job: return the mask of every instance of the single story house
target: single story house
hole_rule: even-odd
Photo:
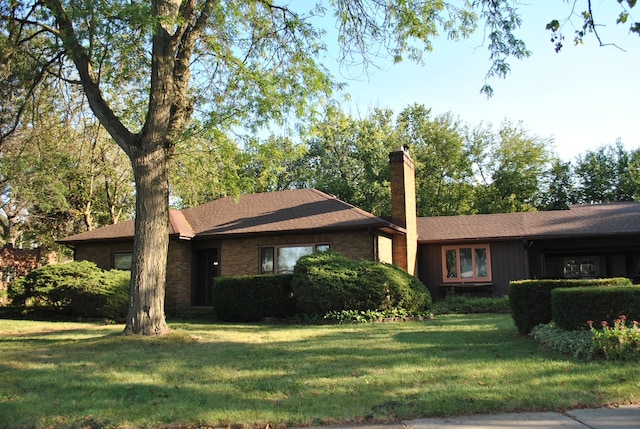
[[[469,292],[489,292],[493,295],[501,296],[507,294],[510,280],[544,278],[588,278],[628,276],[638,269],[640,258],[640,203],[628,202],[596,205],[576,205],[567,210],[462,216],[426,217],[418,219],[419,264],[418,269],[422,281],[428,285],[436,298],[451,289]]]
[[[170,236],[166,290],[166,314],[173,315],[193,307],[212,305],[212,280],[217,276],[247,275],[291,272],[299,256],[329,248],[355,259],[366,259],[392,263],[419,277],[429,288],[435,299],[441,298],[447,289],[503,295],[507,293],[509,280],[528,278],[624,276],[640,258],[640,203],[577,206],[566,211],[416,218],[415,181],[414,165],[405,147],[389,154],[392,202],[391,219],[380,218],[315,189],[305,189],[227,197],[194,208],[170,211]],[[74,249],[74,259],[93,261],[102,268],[128,269],[132,262],[134,221],[126,221],[59,240]]]

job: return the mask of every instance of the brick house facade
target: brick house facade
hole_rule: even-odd
[[[170,213],[170,236],[165,297],[165,310],[168,315],[175,315],[195,306],[207,306],[212,304],[211,288],[215,276],[257,275],[272,272],[289,272],[297,255],[311,252],[321,248],[330,248],[352,259],[363,259],[394,263],[415,274],[416,249],[415,214],[415,182],[413,162],[404,148],[390,154],[391,179],[400,183],[391,192],[403,192],[401,196],[393,196],[403,207],[395,211],[391,221],[380,218],[314,189],[305,189],[223,198],[201,206]],[[133,247],[133,221],[128,221],[65,238],[59,242],[73,247],[75,260],[91,260],[103,269],[124,268],[129,264]],[[408,199],[403,193],[409,185]]]
[[[289,271],[299,252],[311,252],[328,247],[353,259],[364,259],[392,263],[417,276],[429,289],[435,300],[441,298],[451,289],[472,293],[479,292],[496,296],[508,294],[509,281],[528,278],[559,278],[633,276],[640,283],[640,202],[576,206],[569,210],[460,216],[416,217],[415,166],[405,147],[389,154],[392,207],[391,220],[382,219],[315,189],[302,189],[225,198],[196,207],[170,213],[170,237],[166,286],[166,314],[174,315],[194,306],[212,305],[212,280],[219,275],[230,276]],[[91,260],[107,270],[129,264],[133,245],[133,220],[66,238],[60,242],[73,247],[75,260]],[[280,265],[282,257],[289,262]]]

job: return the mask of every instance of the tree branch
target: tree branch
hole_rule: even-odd
[[[43,0],[45,5],[55,17],[60,37],[76,67],[91,109],[119,146],[129,155],[131,154],[131,146],[135,136],[126,128],[107,103],[99,87],[99,82],[92,69],[89,56],[79,42],[76,35],[70,18],[59,0]]]

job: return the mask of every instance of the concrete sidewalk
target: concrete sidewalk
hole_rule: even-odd
[[[533,412],[487,415],[479,415],[445,418],[434,418],[407,420],[395,423],[376,425],[355,425],[347,427],[355,429],[460,429],[518,429],[522,428],[531,429],[561,428],[566,429],[640,429],[640,405],[627,405],[629,406],[607,407],[592,409],[576,409],[563,412]]]
[[[630,406],[608,407],[593,409],[580,409],[570,410],[563,413],[555,412],[536,412],[490,415],[479,415],[453,418],[431,419],[419,419],[402,422],[404,426],[419,429],[453,428],[458,429],[480,429],[497,428],[501,429],[532,428],[599,429],[640,429],[640,405],[632,405]]]

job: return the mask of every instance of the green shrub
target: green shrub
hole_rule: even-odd
[[[512,315],[515,324],[518,330],[522,334],[529,334],[536,325],[549,323],[552,319],[551,296],[551,290],[562,287],[567,288],[571,287],[608,286],[626,286],[631,285],[630,280],[625,278],[612,278],[610,279],[568,280],[523,280],[510,282],[509,297]]]
[[[597,330],[594,326],[593,322],[589,321],[590,330],[593,335],[594,344],[603,354],[607,360],[640,361],[640,323],[636,319],[628,323],[626,315],[621,315],[618,319],[614,320],[612,325],[605,321],[601,322],[602,330]]]
[[[558,327],[567,330],[585,329],[589,320],[606,321],[611,324],[621,315],[626,315],[631,319],[640,320],[640,287],[636,286],[608,287],[573,288],[557,288],[552,291],[552,319]]]
[[[353,310],[331,311],[324,316],[325,321],[341,323],[365,323],[387,321],[396,321],[421,320],[432,315],[431,314],[423,313],[412,313],[404,309],[387,309],[385,310]]]
[[[576,358],[586,360],[594,359],[598,352],[598,348],[593,340],[593,334],[588,331],[566,331],[556,326],[552,321],[551,323],[538,325],[531,332],[531,336],[537,341],[544,346],[562,353],[574,356]]]
[[[295,312],[295,303],[291,295],[291,281],[292,275],[268,275],[233,277],[217,277],[214,282],[213,294],[214,298],[214,311],[219,320],[232,322],[252,322],[259,321],[266,317],[284,318],[292,316]]]
[[[9,295],[14,305],[21,306],[29,310],[45,310],[68,316],[93,318],[94,317],[105,317],[120,321],[126,317],[129,295],[129,285],[130,273],[123,271],[104,271],[91,262],[83,261],[48,265],[37,269],[26,275],[15,280],[9,288]]]
[[[479,297],[457,296],[452,296],[433,303],[432,310],[434,314],[462,314],[485,313],[508,313],[511,311],[508,297]]]
[[[295,267],[292,282],[292,292],[300,311],[304,313],[325,314],[331,311],[353,310],[362,311],[401,308],[411,312],[419,312],[428,310],[431,304],[431,297],[426,287],[415,277],[410,275],[396,266],[372,261],[353,261],[333,251],[327,251],[305,256],[299,259]]]

